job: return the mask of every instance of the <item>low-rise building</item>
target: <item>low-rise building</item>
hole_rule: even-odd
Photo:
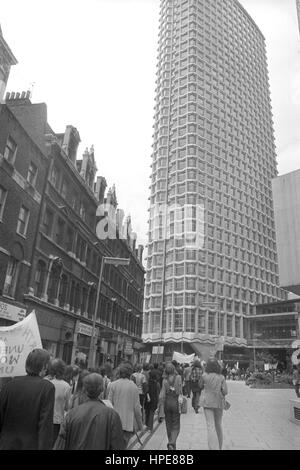
[[[278,256],[279,276],[280,286],[287,290],[300,296],[300,169],[275,178],[272,183],[274,205],[275,223]]]
[[[286,301],[259,305],[256,306],[256,314],[248,317],[247,332],[247,341],[249,357],[251,360],[258,352],[262,352],[270,354],[284,367],[290,365],[290,358],[293,351],[292,345],[295,340],[300,337],[300,298]]]

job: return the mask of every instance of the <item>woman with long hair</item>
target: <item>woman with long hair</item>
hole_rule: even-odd
[[[48,368],[49,375],[44,378],[52,382],[55,388],[55,402],[54,406],[53,427],[53,446],[59,433],[60,427],[63,420],[65,414],[68,410],[71,393],[71,388],[69,384],[64,380],[66,366],[63,360],[58,358],[50,361]]]
[[[205,371],[202,376],[203,384],[204,388],[201,394],[200,405],[204,408],[204,412],[207,426],[208,446],[210,450],[222,450],[223,440],[222,419],[225,402],[225,397],[228,393],[227,385],[220,365],[216,359],[207,361]]]
[[[164,404],[164,408],[166,427],[168,439],[168,444],[167,446],[168,450],[176,450],[176,443],[180,430],[180,422],[179,397],[182,393],[182,380],[180,375],[176,373],[174,365],[170,362],[167,362],[165,369],[165,377],[163,380],[161,392],[160,397]]]
[[[88,399],[83,387],[83,379],[91,373],[87,370],[82,370],[79,374],[76,389],[70,400],[70,409],[71,409],[87,401]]]
[[[149,431],[152,431],[153,429],[154,413],[158,406],[158,400],[160,391],[160,387],[157,374],[155,370],[151,370],[149,375],[148,390],[148,399],[145,404],[145,415],[146,419],[145,423]]]

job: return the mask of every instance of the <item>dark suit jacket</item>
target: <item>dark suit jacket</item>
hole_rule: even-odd
[[[55,393],[55,387],[50,381],[42,379],[38,376],[26,376],[14,378],[1,389],[0,396],[0,450],[26,450],[31,449],[40,450],[52,448],[53,436],[53,416]]]
[[[123,435],[121,420],[117,412],[113,409],[107,406],[99,399],[94,400],[88,399],[88,401],[69,411],[64,421],[61,426],[60,432],[54,448],[56,450],[121,450],[125,449],[125,443]]]

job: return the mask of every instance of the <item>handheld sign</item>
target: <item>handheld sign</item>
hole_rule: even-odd
[[[34,348],[42,348],[41,340],[38,325],[34,311],[23,320],[11,326],[5,327],[0,327],[0,378],[20,376],[26,375],[25,364],[28,355]]]

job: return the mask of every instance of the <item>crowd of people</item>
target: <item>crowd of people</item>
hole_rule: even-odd
[[[131,439],[140,429],[150,433],[153,429],[154,417],[157,411],[159,421],[165,421],[169,450],[176,450],[176,442],[179,434],[183,397],[192,398],[191,404],[196,414],[203,406],[207,427],[209,449],[222,449],[222,417],[227,389],[222,367],[218,361],[213,359],[205,363],[196,360],[191,364],[179,364],[175,361],[158,364],[138,364],[134,366],[129,362],[122,362],[115,370],[109,362],[99,369],[87,369],[83,362],[69,367],[60,359],[50,359],[49,353],[42,349],[35,349],[28,356],[26,362],[26,376],[11,378],[0,385],[0,449],[5,450],[29,449],[80,450],[121,450],[126,449]]]

